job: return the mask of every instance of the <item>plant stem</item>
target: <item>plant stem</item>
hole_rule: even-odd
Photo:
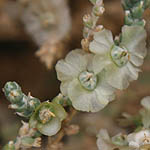
[[[52,150],[52,145],[56,145],[60,143],[62,139],[66,134],[65,129],[67,125],[68,127],[68,125],[72,120],[75,115],[76,115],[77,111],[75,109],[71,108],[70,112],[67,118],[65,118],[67,119],[63,121],[62,128],[58,133],[59,134],[57,134],[55,139],[52,139],[52,137],[48,137],[48,139],[47,150]]]

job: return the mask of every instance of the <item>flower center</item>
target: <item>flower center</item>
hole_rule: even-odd
[[[140,146],[140,150],[150,150],[150,144],[148,144]]]
[[[44,109],[39,112],[39,117],[42,123],[44,124],[48,122],[52,117],[55,117],[55,114],[48,109]]]
[[[123,66],[129,61],[129,56],[130,58],[128,51],[124,48],[119,47],[117,46],[113,46],[113,48],[111,50],[111,57],[113,61],[118,67],[122,67]]]
[[[97,82],[97,77],[98,76],[94,75],[94,73],[86,71],[85,71],[81,73],[80,72],[79,79],[79,80],[81,84],[85,89],[90,90],[94,90],[96,87],[98,80]]]

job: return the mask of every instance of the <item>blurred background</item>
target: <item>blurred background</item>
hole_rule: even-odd
[[[41,101],[50,100],[59,93],[59,82],[56,77],[55,64],[58,58],[62,58],[72,49],[81,47],[80,42],[82,38],[82,31],[83,27],[82,20],[83,15],[91,11],[92,5],[86,0],[68,0],[65,7],[68,10],[70,21],[59,25],[67,26],[70,23],[70,26],[68,30],[66,41],[62,41],[63,37],[57,41],[63,44],[61,52],[61,48],[56,49],[57,53],[54,56],[55,60],[48,68],[43,61],[41,62],[38,54],[34,54],[46,43],[45,40],[42,44],[38,44],[34,37],[34,33],[29,31],[27,27],[28,21],[23,18],[27,8],[26,3],[27,0],[23,0],[21,3],[15,0],[0,0],[0,148],[10,140],[15,139],[19,128],[22,124],[20,122],[22,118],[15,115],[13,110],[8,109],[9,103],[4,96],[2,89],[4,85],[7,81],[15,81],[20,84],[24,93],[31,92],[32,96],[38,97]],[[138,81],[132,82],[127,90],[119,92],[118,90],[116,100],[114,101],[102,111],[94,114],[88,113],[78,113],[72,121],[80,126],[80,132],[76,135],[69,137],[64,137],[65,146],[64,150],[96,150],[96,138],[95,136],[98,132],[100,128],[107,128],[112,136],[113,135],[119,132],[126,132],[123,128],[118,127],[116,119],[120,116],[122,112],[127,112],[131,114],[136,114],[140,108],[140,100],[145,96],[150,95],[150,56],[149,52],[150,42],[150,11],[148,10],[144,13],[144,17],[147,23],[146,28],[148,35],[147,44],[148,50],[148,54],[142,67],[142,72],[139,77]],[[124,13],[122,9],[120,0],[104,0],[106,10],[103,16],[101,17],[99,22],[112,31],[114,35],[119,35],[123,21]],[[51,36],[51,31],[48,31],[50,36],[53,38],[57,32]],[[61,4],[56,8],[61,10]],[[60,53],[62,54],[58,57],[56,57]],[[63,13],[62,16],[58,16],[63,18]],[[53,56],[52,55],[45,59]]]

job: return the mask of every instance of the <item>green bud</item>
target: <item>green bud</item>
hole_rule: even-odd
[[[21,90],[21,87],[15,82],[7,82],[4,87],[4,89],[3,89],[6,94],[8,94],[13,90]]]
[[[95,16],[99,16],[103,14],[105,10],[105,8],[101,6],[97,6],[97,5],[93,7],[93,12]]]
[[[132,12],[132,17],[135,18],[139,19],[142,18],[143,12],[144,14],[143,2],[141,2],[137,7],[133,7]]]
[[[125,24],[128,25],[138,25],[143,26],[145,25],[145,21],[143,20],[142,19],[143,14],[145,9],[148,7],[150,7],[150,0],[122,0],[122,5],[126,13],[125,14]]]
[[[31,116],[33,112],[36,108],[36,107],[40,105],[40,100],[31,96],[31,95],[26,96],[23,92],[22,94],[21,87],[15,82],[7,82],[5,85],[3,90],[7,99],[11,102],[10,108],[15,109],[17,114],[23,117],[26,117],[27,118]]]
[[[10,102],[13,103],[20,103],[21,100],[23,96],[23,94],[19,85],[15,82],[7,82],[5,85],[3,90],[5,95]]]
[[[86,27],[91,29],[93,27],[93,23],[92,16],[90,15],[84,15],[83,20],[83,22]]]
[[[72,106],[72,103],[68,97],[64,96],[60,93],[60,94],[53,99],[53,103],[54,102],[60,105],[65,106]]]
[[[23,96],[22,100],[23,104],[16,109],[18,115],[22,116],[27,118],[31,116],[33,112],[37,107],[38,106],[40,105],[40,100],[31,96],[27,96],[23,94]]]

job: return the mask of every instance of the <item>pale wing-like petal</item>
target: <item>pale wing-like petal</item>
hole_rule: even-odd
[[[61,120],[60,121],[64,120],[67,116],[67,114],[64,108],[60,105],[55,102],[52,103],[52,104],[54,108],[56,117],[57,117]]]
[[[126,65],[129,71],[128,73],[129,79],[129,81],[137,80],[138,79],[138,75],[141,70],[138,68],[134,67],[131,63],[127,63],[127,65]]]
[[[72,51],[67,55],[65,60],[60,60],[56,65],[56,70],[58,79],[62,81],[70,80],[71,79],[78,76],[79,73],[85,70],[86,70],[86,69],[88,62],[87,58],[85,56],[86,53],[81,50],[74,50]]]
[[[112,150],[114,148],[106,142],[105,141],[105,140],[100,137],[97,139],[97,142],[98,150]]]
[[[74,68],[73,66],[67,63],[63,60],[61,60],[57,62],[56,66],[57,78],[61,81],[71,80],[72,78],[77,77],[80,72],[79,69]]]
[[[85,56],[87,54],[89,54],[80,49],[75,49],[77,50],[71,50],[73,51],[69,52],[65,59],[65,61],[69,64],[75,69],[81,72],[81,71],[85,70],[86,66],[87,68],[88,60]]]
[[[104,106],[105,105],[101,103],[97,97],[96,93],[94,92],[96,91],[88,91],[82,87],[77,79],[73,80],[69,86],[68,91],[68,95],[70,99],[71,100],[73,105],[77,110],[91,112],[89,111],[93,112],[96,112],[103,108]]]
[[[144,61],[143,59],[145,59],[140,57],[139,57],[135,55],[132,55],[131,53],[130,58],[130,62],[131,62],[136,66],[138,67],[142,65]]]
[[[107,55],[95,55],[93,59],[93,70],[95,74],[97,74],[101,72],[106,66],[111,64],[112,62]]]
[[[107,130],[105,129],[101,129],[97,135],[98,139],[100,137],[106,140],[110,140],[110,137]]]
[[[129,81],[128,76],[129,78],[128,73],[128,69],[129,68],[125,67],[120,68],[114,65],[109,65],[111,66],[107,67],[107,72],[106,79],[109,84],[113,87],[119,89],[126,89],[129,85]]]
[[[96,54],[100,54],[100,55],[108,53],[110,49],[110,46],[109,45],[105,45],[102,43],[100,43],[94,40],[94,41],[91,42],[89,46],[90,51]]]
[[[113,37],[111,31],[110,31],[106,29],[103,30],[99,32],[95,32],[94,35],[94,39],[92,43],[91,41],[89,48],[91,52],[98,54],[103,54],[108,53],[108,52],[111,48],[114,43],[113,41]]]
[[[120,45],[127,48],[131,54],[141,58],[142,57],[144,58],[145,57],[147,52],[146,45],[146,32],[144,28],[145,27],[139,26],[125,26],[127,25],[123,26],[122,31],[122,41]]]
[[[61,82],[60,86],[60,90],[63,95],[66,96],[67,96],[69,83],[72,81],[70,80],[62,82]]]
[[[141,102],[141,105],[148,110],[150,110],[150,96],[146,96],[148,97],[144,97]]]
[[[104,102],[104,104],[109,102],[110,101],[114,100],[115,96],[115,92],[114,94],[115,90],[115,88],[114,88],[107,83],[108,82],[102,81],[105,79],[101,79],[97,85],[97,88],[95,90],[98,96],[99,95],[104,98],[102,99]]]
[[[101,30],[103,31],[95,32],[94,36],[94,40],[101,44],[102,44],[110,48],[114,43],[113,40],[113,36],[111,31],[106,29]]]
[[[60,130],[61,126],[61,121],[56,117],[52,119],[52,120],[45,124],[39,123],[37,124],[37,128],[43,135],[52,136],[54,135]]]

